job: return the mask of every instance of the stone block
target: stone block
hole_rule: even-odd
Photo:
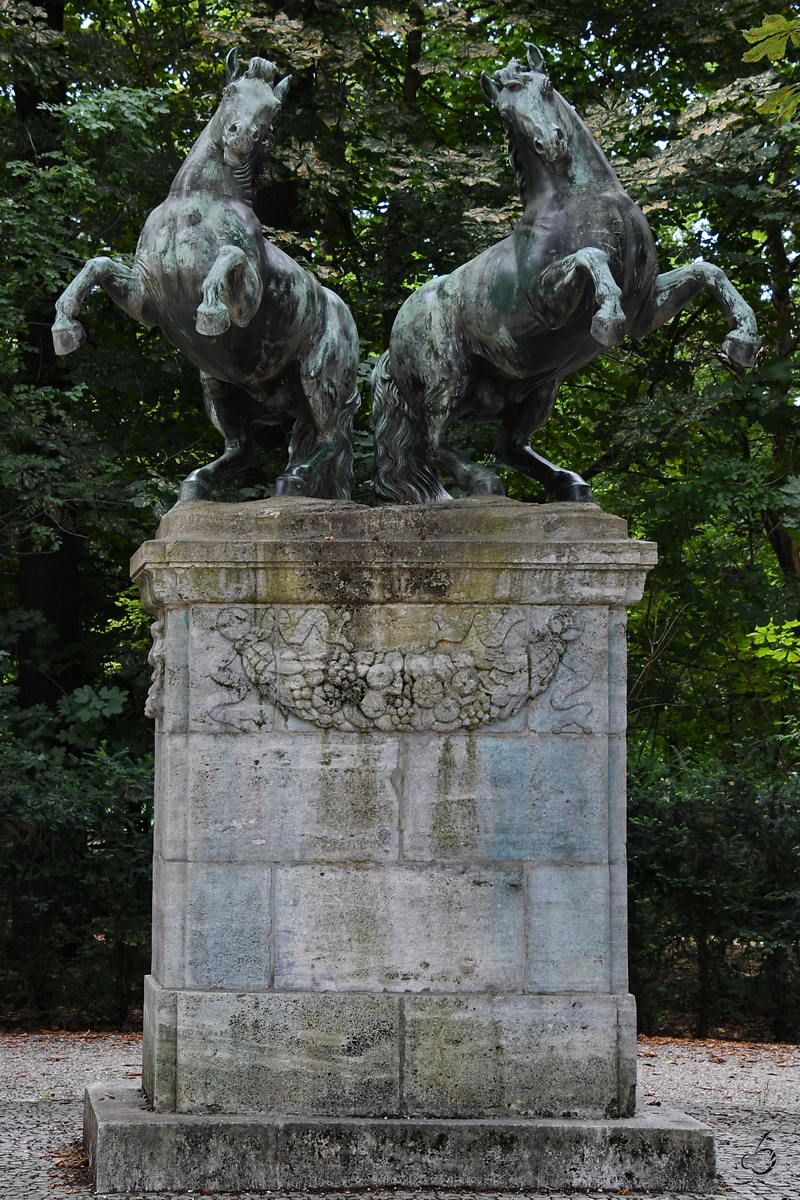
[[[609,873],[607,865],[573,864],[560,865],[534,864],[528,868],[528,988],[534,992],[610,992],[610,930]]]
[[[276,868],[275,929],[275,987],[295,989],[419,991],[471,991],[519,989],[523,983],[523,957],[524,899],[521,868],[477,868],[388,866],[360,867],[306,865]]]
[[[402,818],[404,858],[410,861],[476,861],[606,862],[608,853],[607,750],[606,738],[566,738],[553,735],[463,734],[459,735],[407,737],[404,749]]]
[[[233,1115],[185,1117],[172,1113],[165,1115],[149,1111],[138,1093],[122,1081],[87,1089],[84,1106],[84,1141],[96,1190],[101,1195],[163,1192],[206,1191],[212,1193],[238,1191],[242,1186],[259,1191],[276,1188],[276,1126],[266,1122]]]
[[[185,982],[186,960],[186,901],[187,865],[185,861],[165,860],[156,855],[153,861],[153,893],[154,899],[152,929],[152,973],[163,987],[183,987]]]
[[[152,947],[153,973],[164,987],[261,988],[270,986],[271,932],[271,868],[261,864],[235,863],[199,863],[165,860],[156,855],[153,866],[154,905]]]
[[[178,503],[161,522],[157,540],[145,543],[132,560],[131,571],[150,610],[193,604],[322,603],[331,605],[400,602],[584,604],[631,604],[640,600],[645,576],[656,560],[653,544],[628,540],[625,522],[590,504],[529,505],[498,497],[482,496],[430,505],[372,509],[356,504],[301,498],[279,498],[234,505],[198,501]]]
[[[164,859],[186,860],[188,853],[187,825],[189,804],[188,792],[191,758],[188,734],[157,732],[155,738],[155,769],[154,854]]]
[[[197,861],[261,862],[309,860],[384,861],[397,857],[399,800],[394,785],[399,760],[398,739],[388,736],[368,739],[356,734],[314,733],[231,734],[190,734],[187,740],[186,764],[188,783],[176,781],[181,794],[187,791],[187,857]],[[173,801],[168,793],[162,801],[167,808]]]
[[[302,1113],[308,1115],[396,1115],[399,1107],[399,999],[390,995],[266,994],[183,992],[178,994],[176,1108],[182,1112],[222,1111],[231,1112]]]
[[[630,1087],[630,1063],[618,1064],[618,997],[585,994],[549,996],[415,996],[404,1000],[405,1022],[404,1096],[407,1113],[413,1117],[535,1117],[592,1118],[630,1116],[636,1103]],[[623,1004],[623,1022],[630,1006]],[[632,1075],[635,1083],[635,1042]]]
[[[648,1108],[622,1121],[569,1121],[550,1119],[445,1120],[316,1118],[225,1115],[158,1114],[144,1110],[139,1094],[121,1082],[114,1085],[114,1100],[97,1086],[87,1090],[83,1132],[92,1169],[97,1171],[97,1190],[104,1194],[130,1196],[132,1192],[322,1191],[371,1188],[462,1188],[498,1191],[579,1190],[716,1193],[714,1143],[709,1127],[667,1108]]]
[[[189,660],[190,614],[186,608],[169,608],[164,614],[163,663],[163,682],[158,723],[159,730],[169,734],[184,732],[189,726],[190,667]]]
[[[155,1111],[174,1111],[176,1098],[175,1092],[177,1039],[177,992],[162,988],[151,974],[144,978],[143,1029],[143,1058],[142,1077],[143,1089]]]
[[[271,867],[250,863],[190,862],[187,867],[186,954],[185,986],[189,988],[261,989],[271,986]]]

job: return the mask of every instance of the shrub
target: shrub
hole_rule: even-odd
[[[767,1031],[779,1041],[800,1034],[800,779],[796,773],[781,775],[773,763],[760,765],[749,756],[733,767],[712,758],[691,765],[677,759],[672,765],[652,760],[633,765],[630,774],[629,826],[630,936],[632,989],[637,996],[642,1030],[649,1033],[680,1013],[689,1016],[694,1035],[703,1037],[730,1023]]]
[[[105,1019],[119,1024],[141,996],[142,977],[149,965],[151,863],[152,763],[148,760],[134,761],[126,750],[111,755],[101,748],[72,753],[57,745],[32,747],[31,741],[8,736],[0,741],[0,981],[7,1006],[49,1019],[57,1010],[70,1009],[81,1022]]]

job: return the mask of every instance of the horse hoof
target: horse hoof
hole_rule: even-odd
[[[62,324],[54,324],[52,328],[53,343],[56,354],[60,356],[66,355],[76,350],[85,338],[85,332],[81,324],[75,320]]]
[[[306,496],[308,492],[308,481],[297,475],[293,474],[286,474],[281,476],[276,480],[275,493],[276,496]]]
[[[626,322],[625,318],[603,316],[599,311],[592,320],[591,329],[592,337],[603,346],[610,347],[622,344],[626,334]]]
[[[498,476],[491,476],[493,477],[479,479],[472,482],[469,488],[468,495],[492,495],[505,496],[505,491],[502,482]]]
[[[757,353],[762,344],[760,339],[752,339],[732,334],[726,338],[722,348],[731,361],[745,368],[750,368],[754,365]]]
[[[211,491],[208,485],[197,479],[187,479],[181,485],[178,497],[178,501],[193,500],[208,500],[211,496]]]
[[[197,331],[205,336],[217,336],[227,331],[230,326],[230,317],[227,309],[223,306],[216,308],[207,307],[201,304],[197,309],[196,326]]]
[[[552,493],[551,497],[554,501],[561,502],[594,503],[594,499],[589,485],[583,480],[577,479],[563,484]]]

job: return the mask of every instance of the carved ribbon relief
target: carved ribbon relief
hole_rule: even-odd
[[[319,727],[348,731],[466,731],[516,715],[527,701],[548,693],[549,706],[559,714],[551,732],[588,732],[592,705],[582,694],[594,678],[594,669],[574,647],[584,630],[579,608],[554,609],[544,629],[527,636],[527,610],[515,606],[478,613],[437,612],[428,647],[416,651],[360,647],[352,612],[346,609],[293,607],[255,610],[236,607],[221,610],[214,628],[227,645],[209,672],[218,689],[206,702],[207,715],[220,724],[241,730],[270,724],[237,712],[236,706],[256,699]]]

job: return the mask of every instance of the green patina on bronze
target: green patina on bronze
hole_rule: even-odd
[[[387,351],[373,373],[375,452],[374,492],[379,503],[418,503],[448,499],[438,472],[448,473],[469,494],[503,494],[498,474],[461,456],[446,440],[453,420],[501,422],[496,458],[543,484],[552,499],[570,501],[591,500],[589,485],[575,472],[557,466],[530,449],[529,438],[551,415],[562,379],[629,335],[638,338],[665,323],[705,288],[717,298],[732,331],[722,347],[735,364],[751,367],[760,344],[754,314],[718,267],[699,261],[660,275],[651,231],[641,210],[627,195],[590,130],[551,85],[540,50],[528,44],[526,66],[516,60],[480,83],[504,124],[525,211],[513,234],[451,273],[428,282],[409,297],[398,314]]]
[[[149,215],[141,234],[132,268],[105,256],[90,260],[57,301],[53,336],[56,353],[69,354],[86,336],[76,317],[87,294],[99,284],[125,312],[148,327],[160,326],[166,337],[200,368],[204,402],[210,418],[225,440],[225,451],[218,459],[192,472],[182,484],[180,499],[207,499],[217,483],[258,460],[254,426],[294,420],[286,472],[277,480],[276,493],[347,500],[352,486],[352,421],[359,404],[356,382],[359,348],[356,326],[344,302],[265,238],[252,206],[253,190],[273,124],[292,77],[275,84],[277,69],[266,59],[253,57],[242,75],[235,50],[228,57],[228,81],[221,104],[193,147],[173,182],[168,198]]]

